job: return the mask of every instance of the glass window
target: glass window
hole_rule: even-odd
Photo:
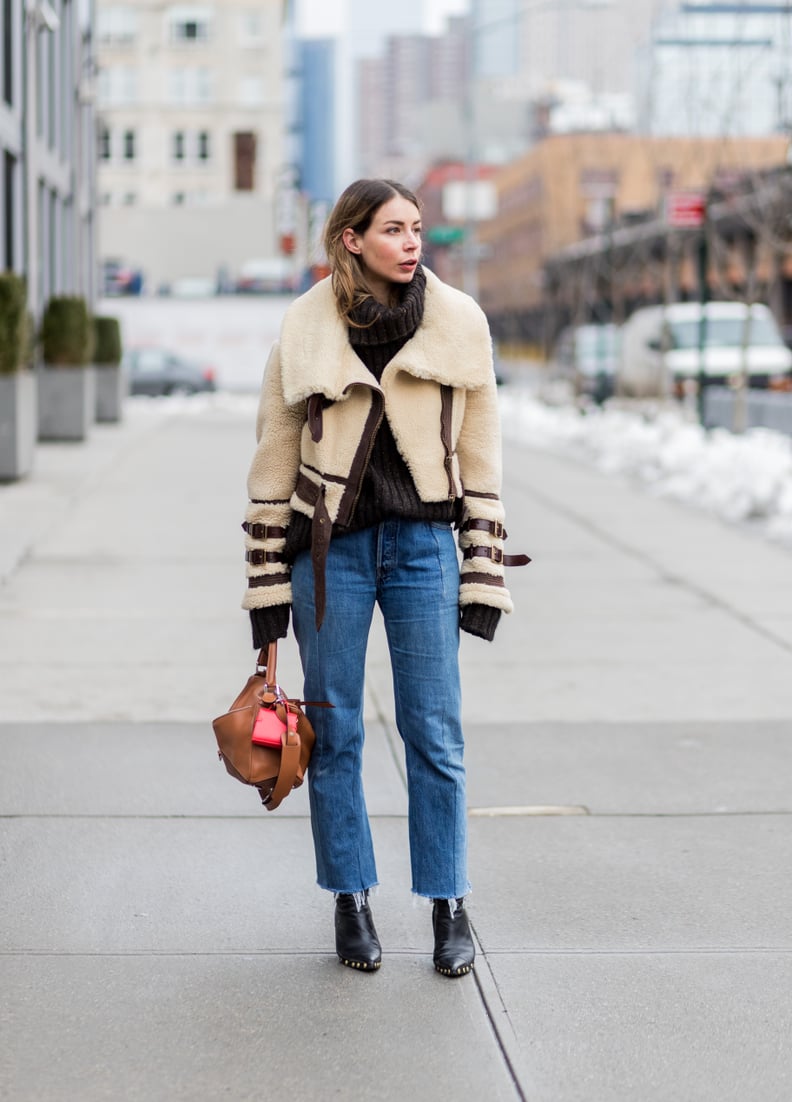
[[[241,105],[248,106],[261,106],[264,101],[264,89],[262,76],[254,75],[248,75],[241,78],[239,84],[238,100]]]
[[[171,103],[182,105],[193,105],[211,102],[213,94],[213,75],[212,70],[206,67],[183,67],[169,71],[169,98]]]
[[[104,45],[128,45],[134,43],[138,33],[138,14],[132,7],[119,5],[108,7],[100,6],[96,14],[97,26],[97,36],[100,43]]]
[[[168,13],[169,38],[173,44],[191,44],[209,41],[211,26],[211,10],[205,6],[183,6],[172,7]]]
[[[124,158],[127,161],[134,161],[136,154],[136,135],[134,130],[129,129],[124,132],[123,144]]]
[[[3,208],[4,262],[6,270],[13,270],[15,263],[15,241],[14,228],[17,222],[15,205],[16,185],[16,158],[7,151],[4,154],[4,168],[3,177],[4,183],[3,194],[4,204]]]
[[[16,39],[15,30],[13,23],[13,10],[11,0],[2,0],[2,48],[3,70],[3,98],[7,104],[13,105],[14,57],[14,43]]]
[[[200,131],[198,134],[198,146],[197,151],[199,160],[204,161],[208,161],[211,156],[211,150],[210,135],[208,131]]]
[[[200,103],[206,103],[212,100],[212,73],[210,69],[202,67],[195,71],[194,82],[194,101]]]
[[[185,135],[183,131],[175,131],[172,137],[172,156],[174,161],[183,161],[185,157]]]
[[[244,46],[256,46],[263,45],[265,41],[264,19],[262,13],[255,11],[248,11],[241,14],[239,18],[239,41]]]
[[[708,318],[706,324],[706,343],[708,347],[729,347],[738,348],[742,346],[745,320],[738,318]],[[694,349],[700,346],[700,324],[698,320],[693,319],[688,321],[672,323],[671,327],[672,349]],[[766,317],[753,317],[750,328],[750,345],[776,346],[782,343],[773,320]]]
[[[112,159],[112,134],[110,128],[104,124],[100,124],[98,146],[99,144],[99,156],[101,160],[107,161]]]

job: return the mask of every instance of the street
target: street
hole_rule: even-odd
[[[471,839],[472,918],[479,947],[475,977],[452,983],[432,972],[429,912],[410,902],[404,779],[383,634],[375,624],[368,667],[366,784],[382,883],[373,905],[385,955],[381,972],[367,977],[339,967],[332,949],[332,900],[315,889],[305,789],[270,816],[218,764],[210,723],[240,689],[254,659],[243,612],[240,521],[253,439],[254,397],[222,393],[190,399],[129,401],[122,426],[97,426],[86,446],[42,445],[30,480],[0,489],[0,619],[2,948],[0,978],[4,994],[0,1096],[15,1102],[252,1099],[276,1085],[296,1100],[437,1098],[462,1090],[470,1099],[557,1102],[787,1102],[792,1081],[789,765],[792,623],[789,551],[579,464],[509,441],[505,454],[508,552],[526,551],[534,562],[507,575],[517,612],[503,621],[493,644],[462,637]],[[282,647],[280,680],[299,691],[295,646]]]

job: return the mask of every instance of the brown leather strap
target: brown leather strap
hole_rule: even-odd
[[[266,551],[259,549],[255,549],[246,551],[245,559],[249,563],[255,565],[261,565],[267,563],[277,562],[279,563],[284,561],[282,553],[275,551]]]
[[[300,762],[301,740],[299,734],[289,728],[286,708],[280,702],[275,708],[279,717],[286,726],[282,738],[282,745],[280,766],[276,783],[269,797],[263,801],[268,810],[276,809],[293,788],[297,775]]]
[[[314,505],[314,513],[312,521],[311,554],[314,582],[315,624],[317,632],[321,629],[326,605],[326,590],[325,569],[327,556],[331,540],[332,526],[329,514],[325,502],[324,487],[321,488]]]
[[[494,546],[472,546],[464,549],[463,554],[464,560],[478,557],[488,559],[495,564],[509,567],[526,565],[532,560],[526,554],[506,555],[501,548]]]
[[[475,530],[486,531],[493,535],[495,538],[506,539],[508,534],[500,521],[489,521],[482,518],[469,518],[462,526],[461,531]]]
[[[242,525],[243,530],[252,538],[257,540],[276,539],[284,538],[287,531],[285,527],[279,526],[268,525],[261,523],[250,523],[246,521]]]

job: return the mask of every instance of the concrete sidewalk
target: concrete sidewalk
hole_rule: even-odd
[[[382,971],[368,977],[339,966],[333,954],[332,901],[315,889],[306,793],[296,793],[272,816],[218,764],[209,720],[225,709],[253,662],[241,597],[240,532],[245,474],[253,444],[253,401],[221,395],[166,404],[131,402],[123,426],[98,426],[86,446],[42,446],[29,481],[0,489],[0,872],[0,985],[0,1098],[12,1100],[253,1100],[276,1091],[294,1099],[540,1099],[544,1102],[786,1102],[792,1094],[790,745],[792,710],[792,560],[789,553],[584,468],[510,444],[505,493],[512,551],[528,550],[535,562],[507,578],[519,611],[501,624],[495,644],[463,638],[473,892],[469,906],[480,948],[475,977],[451,982],[432,972],[430,914],[410,902],[405,787],[382,632],[373,630],[367,690],[367,790],[383,887],[373,904],[385,955]],[[290,639],[281,656],[282,681],[299,688],[296,649]]]

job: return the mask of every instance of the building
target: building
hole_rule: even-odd
[[[736,3],[687,2],[655,21],[651,40],[641,54],[638,70],[642,77],[639,96],[641,130],[658,135],[712,136],[767,135],[791,130],[792,122],[792,6],[786,2]]]
[[[299,178],[301,190],[310,203],[332,204],[335,196],[335,149],[334,138],[336,109],[335,88],[335,63],[336,45],[333,39],[308,39],[298,43],[299,69],[299,103],[297,117]]]
[[[159,0],[98,0],[97,31],[99,59],[99,151],[100,257],[143,270],[147,289],[155,290],[191,276],[222,283],[235,278],[246,261],[277,259],[287,227],[281,219],[294,177],[284,143],[285,83],[282,40],[286,10],[285,0],[240,0],[192,5],[163,3]]]
[[[357,63],[357,114],[359,138],[359,159],[361,175],[380,175],[400,178],[413,183],[422,176],[426,166],[435,160],[464,157],[467,138],[464,115],[468,84],[468,62],[467,19],[458,17],[449,20],[446,32],[442,35],[406,34],[391,35],[386,39],[381,56],[362,58]]]
[[[626,134],[587,134],[550,136],[495,176],[499,210],[494,218],[479,224],[478,233],[483,255],[479,265],[480,300],[500,338],[547,343],[547,327],[557,324],[548,314],[548,265],[566,250],[585,248],[587,239],[597,242],[596,253],[607,283],[609,257],[620,233],[660,218],[668,195],[691,190],[703,195],[716,186],[784,164],[788,145],[787,137],[723,139],[649,138]],[[592,313],[596,304],[620,321],[635,305],[658,291],[650,257],[637,251],[638,262],[631,270],[633,285],[621,281],[618,299],[606,302],[596,279],[574,298],[575,261],[569,263],[553,301],[566,301],[567,323],[575,314]],[[694,275],[689,254],[681,256],[683,284],[689,288]],[[556,310],[558,325],[565,321]]]
[[[0,266],[27,276],[29,305],[36,317],[51,294],[80,294],[92,303],[95,287],[94,218],[94,137],[92,91],[92,4],[86,0],[5,0],[0,7],[0,86]]]

